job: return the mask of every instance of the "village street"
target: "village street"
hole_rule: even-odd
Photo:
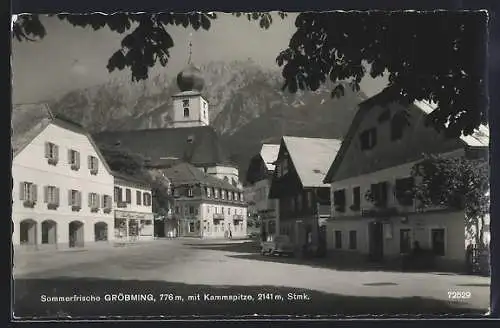
[[[250,314],[254,313],[271,314],[322,314],[326,315],[401,314],[458,314],[462,312],[481,314],[487,311],[489,300],[489,278],[439,273],[408,273],[341,268],[337,268],[326,260],[309,261],[291,258],[272,258],[260,256],[256,242],[247,241],[207,241],[183,238],[174,240],[159,240],[133,246],[95,250],[48,252],[18,255],[15,261],[15,302],[14,307],[16,316],[49,315],[94,316],[117,315],[136,315]],[[73,296],[93,296],[93,301],[41,302],[42,296]],[[154,300],[128,301],[110,298],[120,293],[139,295],[153,294]],[[238,301],[213,301],[210,297],[216,295],[222,296],[249,294]],[[467,292],[467,299],[449,300],[449,292]]]

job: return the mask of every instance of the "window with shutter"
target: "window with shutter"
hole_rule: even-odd
[[[126,202],[126,203],[131,204],[131,189],[126,188],[128,189],[125,190]]]
[[[141,205],[142,201],[141,203],[142,198],[141,191],[136,191],[136,201],[137,205]]]
[[[59,156],[58,155],[59,147],[53,143],[49,142],[46,142],[45,145],[45,156],[48,160],[48,164],[51,165],[56,165],[58,161]]]
[[[77,170],[80,168],[79,159],[79,152],[72,149],[69,149],[68,152],[68,162],[71,166],[72,171],[73,170]]]

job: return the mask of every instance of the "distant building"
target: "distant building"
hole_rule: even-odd
[[[120,242],[142,240],[150,240],[154,239],[154,219],[152,211],[152,193],[150,184],[142,179],[117,172],[113,172],[114,180],[114,228],[115,240]]]
[[[411,251],[414,242],[418,242],[421,248],[431,250],[437,257],[437,264],[449,268],[463,268],[465,256],[465,244],[469,242],[466,231],[464,213],[441,207],[423,210],[417,200],[407,194],[417,182],[411,175],[411,168],[422,159],[422,154],[440,154],[451,157],[458,156],[475,157],[487,155],[488,150],[489,134],[488,127],[482,126],[473,136],[463,136],[459,138],[449,138],[432,127],[425,124],[425,116],[436,108],[425,102],[416,102],[410,105],[403,105],[388,98],[386,93],[382,92],[360,104],[358,111],[347,133],[340,149],[323,183],[331,183],[332,218],[328,223],[328,240],[331,249],[370,256],[374,260],[391,259]]]
[[[248,209],[250,216],[254,216],[261,221],[261,236],[263,240],[270,240],[280,231],[279,224],[279,201],[276,199],[269,199],[269,193],[275,166],[274,164],[278,156],[280,145],[276,144],[263,144],[260,153],[251,158],[246,177],[247,184],[244,191],[248,195],[247,200],[249,204]]]
[[[12,112],[13,186],[12,218],[14,225],[12,244],[33,249],[46,248],[70,248],[106,244],[114,239],[112,231],[114,221],[112,207],[113,177],[107,164],[92,138],[81,126],[60,116],[55,116],[47,106],[39,104],[15,105]]]
[[[179,163],[162,171],[170,183],[174,200],[173,209],[173,215],[179,224],[178,231],[178,236],[188,236],[204,238],[241,238],[246,237],[247,223],[247,205],[244,198],[242,189],[227,182],[205,173],[188,163]]]
[[[114,147],[121,150],[142,155],[147,160],[150,167],[165,168],[177,162],[187,162],[196,167],[203,172],[223,180],[236,187],[241,187],[237,165],[231,161],[228,153],[223,147],[215,130],[209,124],[208,102],[202,95],[204,81],[201,71],[191,64],[177,75],[177,82],[180,92],[173,96],[173,107],[171,121],[167,128],[126,131],[108,131],[99,133],[94,136],[100,146],[109,147]]]
[[[329,188],[328,184],[323,183],[323,179],[341,144],[340,140],[330,139],[292,137],[286,136],[282,138],[271,185],[270,198],[279,200],[279,218],[280,234],[288,235],[299,251],[306,247],[313,252],[318,251],[323,253],[326,249],[326,232],[325,221],[329,214],[330,205]]]

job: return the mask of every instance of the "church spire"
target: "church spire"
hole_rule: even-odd
[[[188,65],[191,64],[192,52],[192,33],[189,34],[188,52]]]

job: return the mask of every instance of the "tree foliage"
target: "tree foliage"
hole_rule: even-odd
[[[426,156],[423,160],[414,166],[412,170],[412,176],[421,181],[415,184],[413,192],[415,197],[423,207],[436,206],[442,206],[466,211],[465,212],[467,228],[474,227],[479,232],[476,236],[479,245],[482,241],[482,229],[484,226],[484,216],[489,213],[490,202],[489,191],[489,171],[488,162],[483,159],[477,159],[473,160],[462,157],[458,157]]]
[[[284,89],[294,92],[307,89],[314,90],[329,80],[333,82],[348,80],[354,90],[359,90],[359,84],[364,76],[379,77],[387,71],[389,75],[388,94],[393,98],[410,102],[424,99],[439,105],[427,118],[428,122],[454,136],[461,134],[470,134],[481,124],[487,124],[487,97],[485,93],[487,22],[487,12],[386,12],[368,11],[357,12],[302,13],[298,15],[295,23],[297,30],[293,35],[287,48],[278,55],[277,64],[283,67]],[[149,70],[157,62],[166,67],[170,56],[169,49],[175,46],[167,28],[173,25],[209,30],[217,15],[213,13],[192,13],[184,14],[165,13],[153,14],[122,14],[104,15],[98,14],[80,15],[58,14],[58,18],[75,26],[84,27],[90,26],[95,30],[106,28],[125,35],[120,48],[110,56],[107,66],[108,71],[131,69],[132,81],[147,79]],[[20,15],[13,27],[13,36],[20,41],[31,41],[45,37],[46,31],[37,15]],[[273,21],[270,13],[233,13],[237,17],[246,16],[248,20],[258,22],[260,27],[267,29]],[[339,83],[332,92],[332,96],[344,95],[344,83]],[[283,18],[286,14],[278,13]],[[370,67],[368,72],[365,63]]]
[[[362,78],[367,74],[374,78],[381,76],[388,70],[389,82],[387,90],[392,98],[403,101],[426,100],[438,104],[439,108],[429,115],[428,122],[446,130],[450,135],[469,134],[481,124],[487,124],[485,85],[487,29],[487,12],[393,12],[389,14],[385,12],[361,12],[301,13],[296,20],[297,30],[292,37],[288,48],[279,54],[276,62],[283,67],[284,87],[294,93],[298,90],[315,90],[322,84],[329,80],[333,82],[349,80],[353,89],[358,91]],[[333,91],[332,95],[343,95],[343,85],[339,84]],[[365,67],[364,63],[369,63],[369,72]]]
[[[133,82],[148,78],[149,69],[158,62],[165,67],[170,57],[170,49],[175,45],[168,31],[168,26],[174,26],[191,27],[195,30],[203,29],[209,30],[213,21],[217,19],[217,14],[194,12],[189,13],[128,14],[124,13],[118,13],[110,15],[96,14],[75,15],[71,14],[55,14],[60,20],[68,22],[75,27],[90,27],[95,30],[108,29],[119,34],[125,34],[121,43],[121,48],[115,51],[108,60],[107,68],[110,73],[116,70],[130,69]],[[33,41],[46,37],[46,30],[38,15],[20,15],[13,25],[13,37],[20,41]],[[238,12],[232,14],[238,17],[245,17],[250,21],[257,21],[262,29],[268,29],[272,23],[272,15],[268,13],[244,13]],[[287,14],[279,13],[280,18],[284,18]]]
[[[159,215],[166,215],[171,207],[172,197],[170,193],[165,179],[160,178],[158,175],[152,175],[145,167],[145,161],[143,157],[139,155],[130,153],[110,147],[102,147],[101,151],[111,169],[114,171],[138,178],[147,182],[150,184],[152,192],[152,208],[153,212]]]

